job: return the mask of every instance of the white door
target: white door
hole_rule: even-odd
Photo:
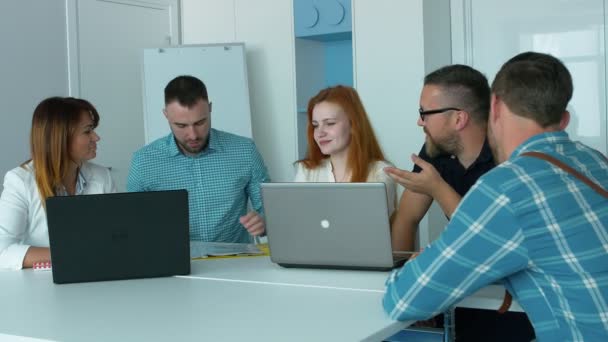
[[[100,114],[100,125],[97,131],[101,137],[95,162],[112,168],[112,173],[120,192],[124,191],[132,153],[144,144],[144,130],[142,100],[142,60],[144,48],[168,46],[179,44],[178,19],[178,0],[139,0],[135,1],[121,0],[81,0],[76,2],[77,26],[77,46],[79,62],[79,96],[93,102]],[[162,115],[160,109],[158,115]]]

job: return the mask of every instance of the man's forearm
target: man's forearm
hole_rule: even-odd
[[[460,195],[450,186],[444,181],[443,181],[438,184],[432,196],[436,202],[437,201],[445,215],[450,218],[462,199]]]
[[[398,223],[396,219],[393,224],[393,228],[391,232],[392,248],[393,251],[411,251],[414,249],[416,230],[417,232],[417,225],[405,222],[399,222]]]

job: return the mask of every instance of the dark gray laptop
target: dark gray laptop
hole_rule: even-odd
[[[389,220],[385,183],[265,183],[261,185],[265,212],[268,242],[272,261],[284,267],[300,267],[375,270],[389,270],[402,264],[410,254],[392,255]]]
[[[69,196],[48,198],[46,204],[53,279],[54,283],[68,283],[169,276],[190,274],[190,268],[188,194],[186,190]]]

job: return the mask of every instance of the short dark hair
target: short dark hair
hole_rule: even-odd
[[[470,114],[474,122],[482,124],[487,123],[490,106],[490,88],[487,78],[479,71],[467,65],[455,64],[437,69],[426,76],[424,80],[424,85],[435,85],[441,87],[445,94],[452,102],[450,106],[461,108]]]
[[[191,107],[201,100],[208,101],[208,96],[205,84],[199,79],[195,77],[187,75],[183,75],[175,78],[168,83],[164,90],[165,100],[165,106],[174,101],[178,101],[179,104],[186,107]]]
[[[563,63],[555,57],[548,54],[533,52],[524,52],[513,57],[502,66],[495,78],[492,85],[492,92],[502,100],[514,114],[534,120],[543,128],[553,125],[559,124],[573,93],[573,84],[571,74]]]

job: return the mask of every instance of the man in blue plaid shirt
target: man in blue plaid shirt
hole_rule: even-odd
[[[530,151],[542,152],[568,165],[604,189],[608,188],[608,161],[601,153],[570,139],[563,130],[570,118],[566,107],[572,96],[573,87],[570,74],[561,61],[549,55],[525,52],[504,64],[493,82],[488,136],[498,166],[481,177],[460,203],[443,234],[416,258],[389,276],[383,302],[384,308],[392,318],[402,320],[422,320],[446,310],[463,298],[496,281],[501,281],[526,312],[533,324],[538,341],[608,341],[608,200],[597,191],[560,168],[544,160],[521,154]]]
[[[165,107],[163,111],[169,123],[172,133],[149,144],[134,153],[127,183],[127,191],[146,191],[184,189],[188,190],[190,221],[190,239],[201,241],[230,242],[251,242],[251,236],[264,234],[265,228],[260,187],[260,183],[269,181],[268,172],[253,140],[211,128],[211,106],[204,83],[197,78],[190,76],[178,76],[167,84],[165,90]],[[253,211],[247,213],[248,200],[251,200]]]

